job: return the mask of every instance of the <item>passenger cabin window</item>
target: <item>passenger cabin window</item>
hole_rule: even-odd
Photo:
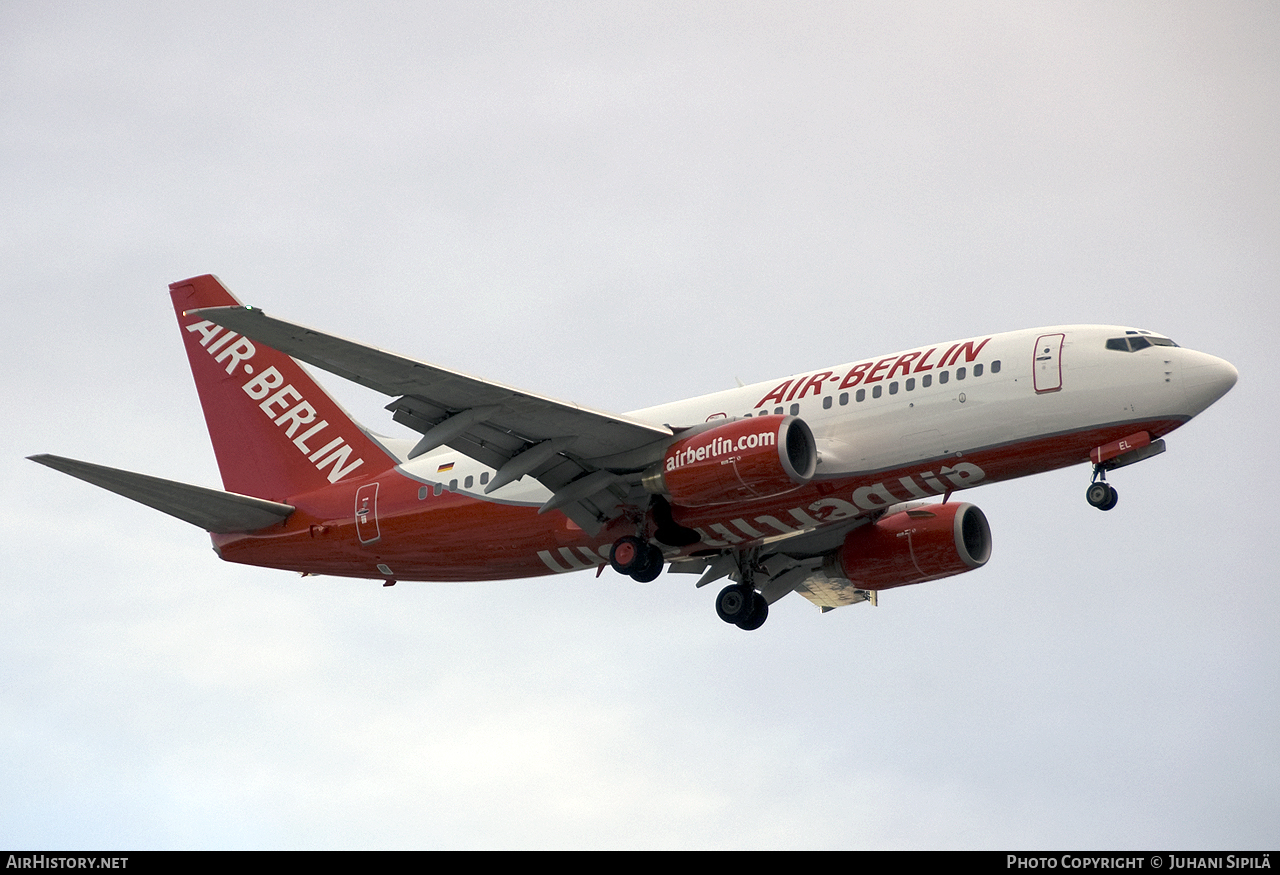
[[[976,378],[982,376],[984,366],[980,363],[974,365],[973,372],[973,376]]]
[[[823,409],[829,409],[832,407],[833,401],[831,396],[825,396],[823,399]]]
[[[949,379],[949,371],[942,371],[939,375],[939,384],[946,384]]]
[[[865,389],[858,389],[856,393],[855,399],[858,403],[865,401],[866,393]]]
[[[932,382],[932,375],[927,374],[922,377],[921,384],[922,388],[927,388],[931,386]]]
[[[1001,369],[1001,360],[994,360],[991,365],[992,373],[996,374],[1000,373]]]

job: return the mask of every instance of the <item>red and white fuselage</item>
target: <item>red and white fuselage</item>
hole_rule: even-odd
[[[1179,347],[1153,345],[1133,353],[1106,349],[1108,339],[1157,336],[1115,326],[1073,325],[1010,332],[924,347],[631,412],[628,417],[656,424],[693,424],[780,413],[801,417],[812,429],[819,455],[814,479],[781,495],[717,506],[674,508],[677,522],[700,533],[700,543],[667,552],[669,557],[717,548],[744,548],[814,530],[825,524],[980,485],[1088,462],[1091,449],[1142,431],[1156,440],[1182,425],[1220,397],[1235,381],[1235,368],[1219,358]],[[634,526],[624,517],[592,537],[562,515],[537,513],[553,493],[529,477],[485,495],[482,489],[495,470],[446,448],[347,480],[346,489],[285,498],[300,510],[278,533],[214,537],[222,558],[315,573],[437,581],[493,580],[591,568],[608,562],[611,543]],[[357,532],[357,517],[371,536],[366,540]]]

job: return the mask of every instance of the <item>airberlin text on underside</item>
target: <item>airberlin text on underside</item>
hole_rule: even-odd
[[[772,514],[758,515],[751,521],[739,518],[693,527],[701,537],[701,545],[707,547],[731,547],[758,540],[797,533],[886,508],[902,502],[928,498],[954,490],[974,486],[985,478],[985,472],[973,463],[961,462],[954,465],[943,466],[936,472],[929,470],[858,488],[847,499],[829,496],[821,498],[804,507],[794,507],[784,513],[792,519],[785,521]],[[538,556],[551,571],[561,573],[599,566],[609,560],[610,544],[595,548],[584,546],[559,548],[555,555],[549,550],[538,551]]]

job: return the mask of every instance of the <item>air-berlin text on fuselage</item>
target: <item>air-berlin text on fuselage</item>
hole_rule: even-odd
[[[269,366],[241,386],[243,390],[276,425],[284,429],[285,435],[321,474],[329,466],[327,478],[332,484],[364,463],[362,457],[348,461],[354,449],[339,435],[320,446],[320,433],[330,426],[326,419],[317,419],[317,410],[290,384],[285,384],[285,377],[273,366]],[[239,365],[246,374],[254,375],[253,365],[246,363],[257,353],[254,344],[247,338],[235,333],[207,320],[185,326],[187,331],[201,334],[200,344],[218,363],[225,364],[225,373],[232,374]]]
[[[937,359],[932,358],[938,347],[898,354],[876,361],[861,362],[852,366],[842,378],[830,370],[786,380],[770,391],[754,407],[759,408],[771,402],[779,404],[803,399],[808,395],[821,395],[829,383],[839,383],[836,390],[843,390],[862,384],[874,383],[951,366],[959,362],[960,356],[964,355],[966,364],[974,361],[991,337],[980,340],[953,344]]]
[[[740,436],[735,440],[718,437],[713,438],[708,444],[696,447],[690,446],[676,452],[666,459],[665,470],[669,472],[690,464],[709,460],[750,449],[776,445],[776,434],[771,432],[761,434],[757,433]]]

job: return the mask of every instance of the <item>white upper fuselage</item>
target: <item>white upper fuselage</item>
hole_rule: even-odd
[[[1151,345],[1132,353],[1106,348],[1109,338],[1141,337],[1167,343],[1163,336],[1119,326],[1067,325],[1023,330],[936,344],[634,412],[629,415],[645,421],[688,425],[721,415],[732,417],[780,412],[801,416],[813,429],[823,456],[818,477],[889,469],[910,461],[1113,423],[1160,418],[1187,420],[1203,410],[1235,384],[1236,369],[1221,359],[1171,345]],[[1042,358],[1040,380],[1035,372],[1036,358]],[[1048,354],[1038,339],[1050,337]]]
[[[1204,410],[1232,386],[1238,374],[1232,365],[1213,356],[1176,346],[1159,334],[1121,326],[1065,325],[1023,330],[934,344],[634,411],[627,417],[644,422],[684,429],[712,420],[780,413],[800,416],[814,432],[820,457],[817,480],[899,469],[926,460],[962,457],[980,450],[1132,423],[1164,423],[1152,437],[1158,437]],[[455,463],[445,479],[451,490],[482,496],[481,474],[491,470],[447,448],[404,464],[406,474],[440,483],[439,464],[446,458]],[[527,477],[486,497],[506,503],[541,504],[551,493]],[[1087,462],[1090,447],[1085,445],[1072,459]],[[1117,339],[1140,338],[1132,351]],[[1044,471],[1062,464],[1055,461],[1037,469]]]

